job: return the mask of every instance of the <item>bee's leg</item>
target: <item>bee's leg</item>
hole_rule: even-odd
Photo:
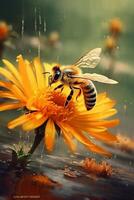
[[[61,93],[63,91],[64,87],[64,85],[61,89]]]
[[[61,88],[61,92],[63,90],[64,86],[64,84],[61,84],[59,85],[55,88],[53,89],[56,90]]]
[[[52,75],[49,75],[48,80],[48,85],[51,86],[52,79]]]
[[[76,97],[76,101],[77,100],[79,96],[80,96],[82,92],[81,88],[77,87],[73,87],[74,89],[78,89],[79,91]]]
[[[74,91],[72,87],[69,88],[71,89],[70,93],[67,98],[65,103],[65,107],[69,104],[70,100],[71,100],[74,93]]]

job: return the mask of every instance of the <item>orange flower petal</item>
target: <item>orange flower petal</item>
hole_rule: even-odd
[[[12,129],[23,124],[23,123],[28,122],[26,121],[30,118],[31,114],[25,114],[13,120],[8,123],[8,128],[11,129]]]
[[[104,126],[102,127],[110,128],[119,124],[120,120],[119,122],[119,119],[113,119],[115,120],[111,120],[107,121],[109,120],[105,121],[101,120],[103,121],[94,121],[90,122],[90,125],[93,127]]]
[[[41,126],[47,119],[47,117],[43,117],[43,116],[37,119],[36,120],[37,115],[36,117],[34,116],[33,115],[31,119],[30,119],[22,125],[23,130],[28,131],[35,129]]]
[[[73,126],[74,123],[77,127],[78,127],[82,129],[82,127],[84,131],[86,127],[87,128],[88,128],[89,131],[96,130],[96,132],[99,132],[107,130],[108,127],[110,127],[110,128],[119,124],[119,120],[118,119],[110,120],[108,121],[107,119],[106,121],[102,120],[96,121],[95,119],[94,121],[90,120],[85,120],[85,118],[81,119],[79,119],[79,116],[77,119],[75,118],[71,120],[72,121],[68,123],[72,126]]]
[[[35,128],[41,125],[46,119],[40,112],[34,112],[36,113],[31,113],[25,114],[13,120],[8,123],[8,128],[12,129],[16,127],[17,126],[23,125],[23,128],[26,130],[30,130]]]
[[[10,89],[10,88],[12,85],[12,83],[8,82],[0,81],[0,86],[6,88],[6,89]]]
[[[84,125],[82,126],[79,122],[79,124],[77,123],[73,125],[70,123],[69,123],[72,127],[76,127],[79,131],[80,129],[87,133],[91,136],[95,137],[97,139],[101,140],[105,142],[110,142],[110,141],[114,142],[117,141],[117,137],[111,134],[106,130],[108,129],[104,127],[106,126],[102,127],[98,127],[98,130],[97,127],[98,126],[92,125],[92,121],[89,125],[90,126],[86,125],[84,127]]]
[[[4,87],[6,89],[10,90],[12,95],[14,96],[14,99],[17,99],[21,101],[26,101],[26,97],[25,96],[19,88],[15,85],[9,82],[6,82],[0,81],[0,86]],[[3,93],[3,90],[2,91]]]
[[[34,60],[34,64],[36,76],[38,87],[38,88],[42,90],[43,89],[46,87],[45,82],[45,80],[43,72],[44,72],[43,69],[43,68],[40,62],[39,58],[35,58]]]
[[[11,92],[5,91],[0,91],[0,97],[3,98],[13,99],[17,99]]]
[[[48,151],[52,151],[54,146],[55,140],[55,132],[56,134],[55,126],[52,120],[50,119],[49,119],[46,125],[45,132],[44,143],[45,141],[46,148]]]
[[[18,79],[17,81],[16,78],[7,70],[1,67],[0,68],[0,74],[3,75],[6,79],[10,81],[16,85],[21,88],[21,86],[19,82],[18,83]]]
[[[24,89],[25,90],[23,90],[27,97],[30,97],[32,93],[32,89],[30,84],[29,81],[30,76],[29,75],[27,72],[27,67],[25,61],[24,61],[22,56],[20,54],[17,58],[18,63],[19,67],[19,72],[21,76],[22,81]]]
[[[99,134],[95,132],[90,132],[89,134],[93,136],[95,138],[102,141],[107,143],[108,141],[108,143],[111,142],[117,142],[118,140],[116,136],[112,134],[107,131],[103,132],[102,132]]]
[[[23,103],[2,103],[4,104],[0,104],[0,111],[8,110],[15,109],[19,108],[24,106]]]
[[[29,82],[32,92],[33,95],[35,90],[36,92],[38,88],[37,84],[37,81],[35,75],[33,71],[33,69],[29,62],[27,60],[26,63],[26,68],[29,79]]]
[[[25,97],[25,93],[22,92],[16,85],[12,85],[9,89],[14,95],[16,98],[19,98],[17,99],[23,102],[26,102],[27,100],[26,95]]]
[[[98,112],[97,113],[93,113],[93,112],[89,114],[88,111],[84,113],[85,112],[80,113],[78,117],[80,119],[78,120],[85,118],[89,119],[87,120],[95,121],[96,119],[99,120],[107,118],[112,116],[116,114],[117,112],[117,110],[115,109],[108,109],[110,110],[106,110],[102,112],[98,110]]]
[[[88,121],[84,121],[84,119],[82,120],[76,120],[72,119],[71,122],[68,122],[69,125],[73,127],[74,126],[80,128],[81,130],[85,130],[85,128],[88,128],[88,131],[92,131],[93,130],[99,133],[106,130],[108,129],[100,123],[100,125],[98,126],[93,124],[92,126],[92,123],[94,122],[90,121],[92,122]]]
[[[108,152],[103,149],[104,148],[99,147],[91,142],[88,138],[84,136],[85,135],[81,132],[82,131],[73,127],[70,127],[70,126],[66,124],[67,125],[65,125],[67,129],[66,131],[70,131],[78,141],[79,141],[83,144],[90,150],[96,153],[98,153],[105,156],[110,157],[111,157],[111,153]]]
[[[14,66],[14,65],[7,60],[5,59],[2,60],[4,64],[5,64],[8,69],[15,77],[20,83],[22,86],[22,81],[20,75],[18,71]]]
[[[65,126],[62,126],[60,123],[59,126],[61,128],[63,136],[65,140],[65,141],[71,150],[72,152],[76,152],[76,145],[73,141],[72,139],[72,135],[69,135],[71,134],[67,132],[69,131],[65,131],[67,130],[63,127]]]

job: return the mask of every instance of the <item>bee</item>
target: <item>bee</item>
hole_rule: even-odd
[[[68,106],[68,105],[72,98],[74,93],[74,90],[79,90],[78,94],[76,98],[76,99],[83,93],[85,104],[87,110],[90,110],[95,106],[97,94],[96,88],[92,81],[96,81],[109,84],[114,84],[118,83],[117,81],[107,78],[106,76],[94,73],[93,74],[87,73],[83,74],[80,68],[95,68],[99,62],[100,60],[101,48],[95,48],[87,53],[83,56],[77,61],[73,64],[68,66],[63,66],[57,65],[52,68],[53,74],[49,76],[49,83],[50,85],[59,81],[62,83],[53,90],[61,89],[61,92],[63,89],[65,84],[66,85],[70,87],[70,92],[66,99],[65,103],[65,107]]]

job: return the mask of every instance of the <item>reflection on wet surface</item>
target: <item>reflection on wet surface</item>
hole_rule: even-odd
[[[92,174],[80,167],[80,162],[86,158],[84,157],[91,157],[91,155],[84,152],[83,150],[82,154],[70,155],[69,153],[63,154],[60,149],[63,149],[62,145],[59,144],[55,153],[51,155],[46,154],[43,149],[43,146],[40,145],[39,149],[35,153],[32,158],[32,160],[27,167],[27,169],[21,169],[10,168],[8,160],[12,159],[11,158],[11,151],[8,147],[16,142],[16,144],[21,140],[26,142],[30,145],[31,138],[27,142],[26,138],[22,138],[16,137],[18,133],[14,134],[8,133],[7,129],[3,127],[2,129],[3,133],[1,133],[0,156],[1,160],[0,165],[0,194],[1,198],[6,199],[22,199],[22,195],[26,199],[36,199],[40,197],[40,199],[63,199],[98,200],[112,200],[110,199],[118,200],[133,199],[134,193],[133,189],[134,187],[134,161],[133,154],[124,153],[119,150],[109,147],[113,154],[113,158],[109,160],[105,160],[107,162],[112,166],[112,173],[111,177],[107,178],[99,177]],[[98,159],[96,155],[93,156]]]

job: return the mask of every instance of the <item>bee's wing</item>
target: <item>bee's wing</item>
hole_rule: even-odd
[[[88,79],[88,80],[100,82],[108,84],[117,84],[118,82],[114,80],[110,79],[107,77],[106,76],[94,73],[93,74],[87,73],[80,75],[74,75],[73,77],[73,75],[70,77],[75,78]]]
[[[99,62],[100,60],[101,48],[96,48],[92,50],[87,53],[83,56],[75,63],[74,64],[75,66],[83,68],[95,68]]]

